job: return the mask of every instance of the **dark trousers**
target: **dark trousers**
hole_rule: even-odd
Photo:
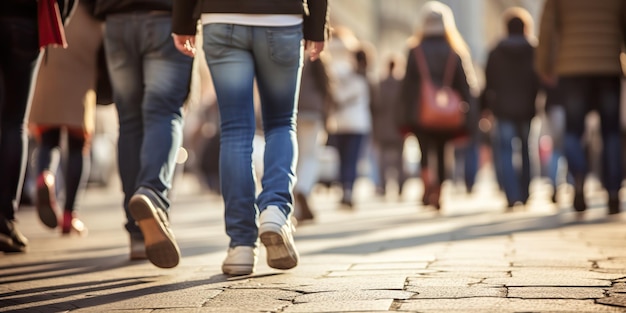
[[[8,220],[14,219],[14,212],[18,206],[24,176],[27,157],[27,135],[25,117],[29,104],[28,99],[31,82],[40,51],[38,45],[37,21],[29,19],[0,17],[0,84],[0,213]]]
[[[609,194],[616,195],[621,187],[622,178],[622,158],[620,116],[620,76],[569,76],[561,77],[559,83],[563,93],[566,117],[565,154],[568,163],[568,167],[574,178],[579,180],[584,178],[588,172],[588,162],[582,142],[582,137],[585,131],[585,116],[592,110],[596,110],[600,116],[603,145],[602,150],[602,182]]]

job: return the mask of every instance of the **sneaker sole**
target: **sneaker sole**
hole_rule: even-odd
[[[253,267],[252,265],[240,264],[242,265],[236,264],[224,264],[222,267],[222,272],[227,275],[239,276],[252,274],[254,272]]]
[[[58,226],[58,222],[56,214],[54,210],[50,204],[51,203],[51,199],[48,188],[47,187],[43,188],[38,188],[37,193],[36,207],[40,219],[44,225],[52,229],[56,228]]]
[[[260,239],[267,251],[267,262],[270,267],[283,270],[294,268],[298,264],[297,254],[287,246],[291,245],[284,240],[280,226],[278,225],[267,223],[265,223],[260,226]]]
[[[129,202],[129,211],[143,233],[147,258],[156,266],[162,268],[172,268],[178,265],[180,258],[180,252],[178,246],[165,228],[158,215],[155,208],[151,205],[151,201],[144,195],[134,195]]]

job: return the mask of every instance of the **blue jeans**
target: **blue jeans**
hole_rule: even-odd
[[[256,246],[258,237],[257,215],[269,205],[276,205],[288,216],[293,210],[293,187],[296,181],[295,170],[297,158],[296,119],[296,108],[303,53],[301,25],[282,27],[266,27],[225,24],[206,24],[203,29],[203,47],[215,88],[220,114],[221,143],[220,160],[221,188],[225,206],[225,220],[226,232],[230,239],[230,246]],[[254,85],[256,81],[261,105],[260,110],[262,126],[265,138],[264,169],[261,185],[262,189],[257,197],[252,159],[253,141],[256,129],[254,102]]]
[[[455,172],[462,173],[465,186],[468,193],[472,193],[478,171],[479,165],[479,140],[473,136],[467,142],[455,147],[454,151],[455,159]]]
[[[588,163],[581,139],[585,130],[585,116],[592,110],[598,110],[601,122],[601,131],[603,140],[602,155],[602,183],[610,195],[617,195],[622,183],[622,173],[620,107],[620,78],[616,76],[574,76],[570,77],[562,77],[559,82],[563,90],[566,115],[565,154],[569,169],[576,181],[584,178],[588,172]],[[582,184],[579,180],[578,184]]]
[[[337,148],[340,160],[340,167],[339,180],[344,191],[352,191],[355,182],[358,176],[358,164],[363,156],[364,149],[368,136],[367,134],[351,133],[338,133],[332,135],[335,147]]]
[[[0,216],[10,220],[14,219],[14,213],[18,208],[27,159],[27,136],[25,116],[30,104],[28,100],[31,82],[40,52],[38,44],[37,21],[33,19],[14,18],[2,17],[0,23],[0,84]]]
[[[169,209],[168,193],[172,183],[177,152],[182,143],[182,129],[183,125],[182,108],[189,91],[192,63],[192,58],[182,54],[175,48],[171,35],[171,17],[167,15],[156,15],[148,13],[128,13],[107,16],[104,40],[109,71],[114,92],[114,101],[118,110],[119,122],[118,160],[124,198],[124,206],[128,221],[126,228],[132,234],[139,235],[140,231],[128,211],[128,201],[139,187],[147,187],[157,193],[165,209]]]
[[[508,206],[511,206],[518,202],[526,203],[529,197],[530,173],[530,162],[528,141],[530,129],[530,121],[526,122],[514,122],[503,119],[498,119],[495,124],[494,140],[493,149],[496,171],[499,175],[503,189],[507,199]],[[513,161],[515,150],[513,146],[513,141],[516,137],[520,140],[521,168],[516,169]]]

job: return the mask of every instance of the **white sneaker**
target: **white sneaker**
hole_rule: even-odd
[[[295,246],[292,234],[294,228],[291,222],[278,207],[273,205],[268,207],[260,213],[259,223],[259,234],[261,241],[267,249],[267,262],[270,267],[283,270],[290,269],[296,266],[299,260],[299,256]]]
[[[247,275],[252,274],[255,270],[255,265],[257,261],[257,249],[253,247],[249,246],[237,246],[228,249],[227,256],[222,265],[222,273],[229,275]]]

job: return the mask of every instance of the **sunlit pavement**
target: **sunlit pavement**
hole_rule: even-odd
[[[601,192],[589,190],[590,207],[583,221],[577,221],[570,207],[571,192],[566,187],[560,194],[558,207],[549,202],[550,187],[541,182],[534,182],[532,198],[527,206],[505,214],[503,197],[489,177],[481,177],[473,195],[467,195],[459,187],[445,186],[442,212],[436,213],[420,204],[421,185],[418,179],[409,180],[401,197],[395,195],[375,196],[367,179],[357,182],[354,210],[342,210],[338,205],[340,189],[319,187],[311,198],[316,220],[298,225],[295,238],[301,256],[300,265],[289,271],[273,270],[265,264],[265,250],[261,248],[256,273],[250,276],[228,277],[220,272],[228,243],[223,224],[223,205],[219,197],[200,188],[194,177],[186,175],[176,181],[171,217],[171,223],[183,256],[179,265],[172,269],[159,269],[147,261],[129,261],[128,237],[123,228],[122,197],[119,186],[87,189],[79,215],[90,229],[87,237],[62,237],[58,231],[48,230],[39,220],[33,207],[24,207],[18,213],[19,227],[30,240],[29,252],[22,254],[0,254],[0,312],[374,312],[398,311],[407,312],[626,312],[626,218],[622,214],[608,220]]]

